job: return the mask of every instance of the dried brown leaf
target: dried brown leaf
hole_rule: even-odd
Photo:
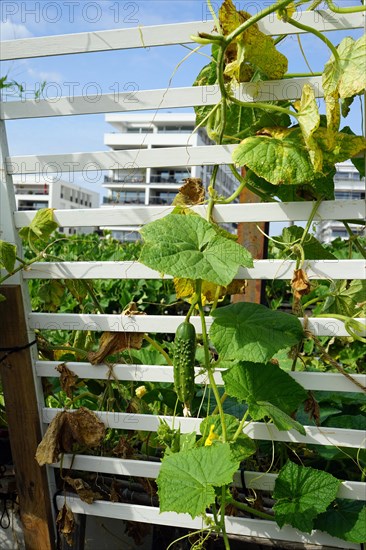
[[[135,332],[104,332],[101,337],[99,345],[99,349],[95,352],[89,352],[87,358],[93,365],[102,363],[107,356],[123,351],[126,349],[141,349],[143,338],[143,333]],[[146,314],[146,313],[138,311],[136,304],[132,301],[123,312],[123,316],[133,316]]]
[[[88,483],[87,483],[80,478],[72,478],[67,475],[64,479],[76,492],[81,500],[89,504],[91,504],[95,501],[103,498],[101,494],[92,490]]]
[[[293,277],[291,282],[291,286],[294,294],[295,301],[299,301],[303,295],[309,294],[311,290],[310,287],[310,281],[306,273],[303,269],[298,269],[294,271]]]
[[[120,458],[127,459],[131,458],[135,455],[133,447],[126,436],[121,436],[117,444],[113,449],[113,454]]]
[[[70,430],[73,442],[86,447],[96,447],[100,445],[105,435],[105,426],[103,422],[99,420],[96,414],[84,407],[80,407],[79,409],[67,413],[63,432]]]
[[[172,204],[178,206],[189,206],[197,204],[203,204],[205,197],[205,191],[204,187],[200,178],[187,178],[183,180],[185,181],[184,186],[180,187],[178,193],[174,199]]]
[[[65,363],[62,363],[55,368],[60,374],[60,384],[62,389],[70,399],[73,397],[73,392],[77,384],[78,376],[67,367]]]
[[[56,521],[58,531],[64,536],[66,541],[69,546],[73,546],[73,533],[75,529],[75,521],[73,513],[69,507],[65,503],[60,510],[57,516]]]
[[[35,457],[39,465],[42,466],[46,464],[51,464],[57,462],[60,452],[61,452],[60,437],[66,416],[66,410],[58,413],[50,423],[46,432],[42,440],[38,445]]]

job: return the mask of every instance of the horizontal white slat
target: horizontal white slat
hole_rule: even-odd
[[[173,206],[113,206],[103,208],[91,209],[54,210],[54,219],[62,227],[116,226],[140,226],[170,214],[174,208]],[[314,203],[307,200],[307,202],[261,203],[218,205],[214,206],[213,217],[219,223],[253,222],[268,221],[300,221],[309,219]],[[320,205],[313,220],[366,220],[366,205],[364,200],[337,200],[335,201],[323,201]],[[14,213],[16,228],[27,226],[36,215],[36,211],[22,211]],[[207,213],[207,206],[196,206],[192,209],[204,217]]]
[[[182,316],[158,315],[143,316],[145,315],[133,316],[125,316],[114,314],[99,314],[40,313],[34,312],[28,314],[29,328],[33,329],[52,330],[78,330],[130,332],[175,333],[178,325],[186,318]],[[311,318],[307,319],[307,329],[316,335],[341,337],[339,336],[349,336],[341,320],[328,317],[330,318]],[[196,331],[200,334],[202,330],[199,317],[191,317],[191,322],[195,325]],[[206,317],[206,322],[208,329],[211,325],[213,320],[212,317]],[[365,324],[365,318],[357,318],[359,322]],[[360,335],[366,335],[365,329]],[[305,321],[300,319],[302,323]]]
[[[144,477],[156,479],[159,473],[162,463],[143,460],[124,459],[109,457],[100,457],[88,455],[75,455],[67,454],[63,456],[62,464],[62,468],[107,474],[136,477]],[[246,487],[250,489],[269,491],[274,489],[277,474],[265,473],[250,471],[244,471],[244,478]],[[359,482],[343,481],[338,492],[338,498],[343,498],[355,500],[366,500],[366,483]],[[234,485],[241,487],[241,477],[239,471],[234,477]],[[60,463],[56,463],[51,466],[55,468],[60,468]]]
[[[185,43],[191,43],[190,35],[200,32],[211,33],[214,26],[213,20],[202,21],[152,26],[88,32],[75,34],[41,37],[6,41],[2,42],[0,59],[5,60],[73,54],[105,51]],[[331,31],[343,29],[359,28],[363,26],[363,14],[338,15],[326,10],[297,14],[303,24],[307,24],[322,31],[327,30]],[[280,20],[273,14],[258,23],[261,30],[270,35],[285,34],[298,34],[304,32]]]
[[[0,102],[0,118],[7,120],[13,119],[43,117],[65,116],[87,114],[123,112],[163,109],[208,105],[215,105],[221,97],[219,85],[211,86],[175,88],[118,93],[101,95],[95,103],[85,96],[75,96],[36,100],[28,100],[5,102]],[[237,88],[234,94],[237,98],[243,101],[258,101],[291,100],[300,98],[304,84],[310,84],[314,89],[316,97],[323,97],[321,77],[311,77],[309,78],[295,78],[291,79],[262,81],[257,83],[244,83]]]
[[[160,279],[162,274],[137,262],[129,261],[114,262],[41,262],[33,264],[23,272],[24,279]],[[364,260],[306,260],[303,266],[307,272],[309,279],[366,279],[366,265]],[[235,279],[261,279],[265,280],[280,279],[292,279],[293,273],[296,266],[296,261],[290,260],[254,260],[254,268],[240,268]],[[164,276],[165,280],[172,277]]]
[[[297,372],[289,372],[289,375],[306,389],[313,390],[335,391],[342,392],[358,392],[363,391],[341,374],[333,373]],[[113,374],[118,380],[144,382],[150,381],[155,382],[173,382],[173,370],[171,366],[151,365],[137,365],[115,364],[113,367]],[[111,367],[106,365],[94,365],[85,362],[67,362],[67,367],[77,374],[79,378],[105,380],[110,378]],[[61,375],[55,368],[61,363],[58,361],[36,361],[36,374],[41,377],[57,377]],[[196,375],[195,380],[196,384],[207,383],[207,376],[201,373],[202,369],[198,367],[195,369]],[[366,387],[366,375],[352,375],[355,380]],[[221,369],[217,369],[214,373],[215,380],[217,384],[222,385]]]
[[[366,437],[365,432],[361,430],[353,430],[336,428],[305,426],[306,435],[304,436],[293,430],[284,432],[277,429],[273,424],[269,424],[257,422],[253,422],[243,430],[252,439],[275,441],[284,441],[288,442],[337,446],[355,448],[365,447]],[[156,431],[160,425],[160,419],[165,420],[171,426],[180,427],[182,433],[199,432],[199,426],[202,420],[198,418],[187,418],[179,417],[146,415],[134,413],[121,413],[113,412],[95,411],[101,421],[103,421],[107,427],[114,429],[136,430],[143,431]],[[43,422],[48,423],[52,420],[61,409],[47,408],[42,408],[42,414]]]
[[[203,165],[228,164],[232,163],[231,155],[237,145],[214,145],[193,147],[189,146],[189,138],[187,134],[187,147],[175,147],[156,149],[138,149],[115,151],[100,151],[96,152],[49,155],[39,155],[7,157],[6,162],[6,168],[9,174],[46,173],[72,172],[106,170],[164,167],[183,167]]]
[[[90,506],[75,496],[70,496],[66,498],[67,504],[75,514],[81,514],[127,520],[158,525],[176,526],[194,530],[205,529],[205,524],[201,518],[192,519],[188,514],[178,514],[171,512],[160,513],[159,508],[133,504],[121,503],[113,503],[105,501],[96,501]],[[324,545],[345,550],[359,550],[359,545],[351,543],[332,537],[321,531],[314,531],[310,534],[302,533],[292,527],[284,526],[281,530],[274,521],[264,520],[257,520],[230,516],[225,518],[226,533],[250,537],[262,538],[266,540],[271,539],[279,541],[301,542],[302,543]],[[60,509],[65,502],[64,496],[57,496],[57,505]],[[206,516],[213,518],[210,514]]]

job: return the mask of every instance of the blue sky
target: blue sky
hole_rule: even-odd
[[[205,0],[140,0],[136,1],[112,0],[91,1],[87,0],[27,1],[3,0],[0,4],[1,18],[1,40],[8,40],[21,38],[82,32],[97,30],[153,25],[168,23],[210,19]],[[94,82],[102,93],[112,92],[118,84],[119,90],[165,88],[177,64],[189,51],[182,46],[166,47],[95,53],[24,60],[2,63],[1,75],[8,73],[10,78],[24,84],[29,97],[43,80],[47,82],[44,94],[49,97],[69,94],[71,85],[77,95],[81,95],[87,85]],[[103,143],[104,133],[112,128],[104,121],[103,115],[26,120],[6,122],[11,155],[66,153],[78,151],[96,151],[106,149]],[[173,86],[190,86],[202,66],[208,62],[202,55],[192,55],[177,71],[172,82]],[[319,71],[329,57],[329,50],[312,36],[300,39],[313,71]],[[295,37],[287,37],[280,47],[289,60],[289,72],[308,72]],[[345,122],[356,132],[361,132],[360,102],[355,101],[351,113]],[[243,0],[235,2],[239,9],[248,9],[251,13],[270,4],[267,0]],[[362,34],[362,30],[330,33],[329,37],[337,44],[344,36],[352,35],[356,38]],[[76,182],[96,190],[100,190],[100,184],[80,181]],[[342,4],[355,5],[359,0],[342,0]],[[218,8],[221,2],[213,0],[213,5]]]

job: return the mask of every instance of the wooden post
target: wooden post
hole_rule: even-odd
[[[36,448],[41,439],[41,430],[38,406],[33,375],[30,349],[28,348],[12,353],[0,352],[2,359],[0,369],[9,429],[11,449],[14,463],[21,518],[23,526],[24,537],[27,550],[51,550],[55,548],[52,514],[52,504],[49,492],[47,476],[45,468],[40,468],[35,459]],[[21,289],[19,285],[1,286],[1,292],[7,299],[0,303],[0,348],[10,348],[21,347],[29,343],[29,337],[26,323]]]
[[[265,222],[257,223],[252,222],[248,223],[243,222],[238,224],[238,243],[242,245],[250,251],[254,259],[263,259],[266,255],[266,242],[265,238],[256,227],[258,225],[264,232],[268,232],[268,223]],[[246,302],[261,303],[263,294],[262,290],[264,287],[262,280],[249,280],[248,283],[245,294],[237,295],[233,296],[233,302]],[[259,199],[257,195],[245,188],[244,188],[240,195],[240,203],[255,203],[259,201]],[[243,167],[242,172],[242,176],[245,177],[245,170]]]

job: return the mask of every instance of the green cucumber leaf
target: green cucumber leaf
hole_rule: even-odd
[[[336,499],[325,512],[318,516],[315,521],[315,528],[326,532],[335,537],[358,544],[363,544],[366,540],[366,506],[364,502],[360,501],[353,501],[346,499]]]
[[[337,479],[328,473],[308,467],[299,466],[292,462],[288,461],[285,466],[281,469],[276,480],[273,496],[277,501],[274,507],[276,523],[282,528],[286,523],[304,532],[310,533],[314,527],[314,520],[318,514],[324,512],[336,497],[341,481]]]
[[[286,431],[294,429],[303,435],[307,435],[304,426],[297,421],[292,418],[283,411],[271,403],[264,401],[257,401],[256,405],[252,405],[248,408],[256,415],[258,420],[267,418],[267,416],[272,419],[273,422],[277,429],[281,431]]]
[[[366,291],[366,280],[351,280],[353,281],[342,280],[338,281],[332,282],[329,290],[329,294],[324,303],[322,310],[323,312],[340,314],[353,317],[356,312],[359,311],[358,304],[365,301]]]
[[[205,513],[207,507],[215,502],[215,492],[214,488],[229,484],[239,466],[239,461],[234,459],[228,443],[218,443],[213,445],[200,447],[164,457],[157,480],[160,505],[160,512],[171,511],[179,513],[188,513],[193,518]]]
[[[54,209],[50,208],[45,208],[37,211],[35,216],[27,227],[24,227],[19,230],[19,234],[22,239],[26,240],[32,249],[34,249],[34,245],[38,243],[42,244],[42,242],[46,240],[59,225],[54,221],[53,214]]]
[[[322,83],[325,95],[327,96],[338,92],[341,99],[351,97],[362,92],[366,87],[366,58],[365,54],[366,46],[366,34],[355,41],[352,37],[345,37],[337,48],[340,59],[337,63],[333,55],[325,65],[323,74]]]
[[[290,416],[307,397],[307,392],[291,376],[274,364],[260,364],[244,362],[233,367],[222,375],[224,380],[226,393],[242,402],[248,402],[249,412],[253,420],[261,420],[269,416],[279,430],[295,429],[305,434],[303,426],[294,420]]]
[[[241,166],[247,166],[256,174],[274,185],[296,185],[308,183],[314,179],[314,171],[307,148],[303,140],[300,128],[290,129],[268,128],[263,130],[264,135],[258,135],[249,137],[243,140],[233,152],[232,156],[233,162]]]
[[[0,267],[4,267],[9,273],[13,271],[15,265],[17,248],[16,245],[10,243],[5,241],[0,240]]]
[[[153,222],[140,229],[144,242],[140,258],[142,263],[165,274],[196,280],[201,279],[221,285],[227,286],[237,273],[239,266],[252,267],[253,263],[250,253],[243,247],[232,240],[228,239],[217,233],[210,223],[196,215],[186,216],[172,214]]]
[[[272,310],[259,304],[242,302],[216,309],[213,313],[214,320],[209,331],[210,338],[219,354],[220,359],[226,360],[235,359],[257,363],[265,362],[281,349],[292,346],[300,342],[303,337],[303,331],[300,321],[294,316],[281,312]]]

